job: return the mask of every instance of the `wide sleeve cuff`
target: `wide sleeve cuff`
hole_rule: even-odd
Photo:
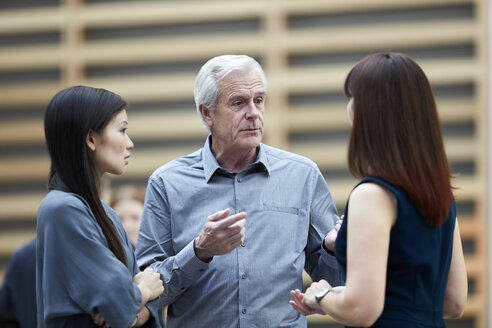
[[[176,267],[172,270],[179,270],[185,275],[188,280],[194,281],[199,278],[208,267],[210,263],[206,263],[200,260],[196,255],[194,249],[194,239],[189,244],[182,249],[176,256],[175,265]]]

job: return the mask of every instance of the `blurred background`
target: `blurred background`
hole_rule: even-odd
[[[80,84],[105,88],[120,94],[130,102],[128,132],[135,146],[127,173],[120,177],[108,177],[108,185],[111,189],[129,183],[145,188],[147,179],[153,170],[176,157],[190,153],[203,145],[206,135],[195,110],[192,93],[195,75],[207,59],[220,54],[247,54],[256,58],[264,68],[269,82],[269,93],[266,105],[266,128],[265,143],[307,156],[317,163],[324,175],[340,213],[355,182],[346,169],[346,149],[349,133],[343,82],[350,68],[367,53],[383,51],[395,51],[407,53],[420,64],[430,79],[436,96],[449,159],[455,178],[457,205],[469,279],[469,299],[464,318],[448,322],[448,327],[487,327],[488,313],[488,182],[488,148],[487,71],[488,65],[487,0],[222,0],[138,1],[132,0],[0,0],[0,282],[15,250],[35,236],[37,206],[45,195],[49,158],[44,144],[43,115],[48,101],[61,88]],[[341,327],[326,317],[309,317],[309,327]]]

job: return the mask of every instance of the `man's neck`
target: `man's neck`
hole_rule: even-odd
[[[212,152],[217,161],[221,167],[233,173],[238,173],[242,171],[245,167],[256,160],[257,155],[258,151],[258,147],[244,151],[217,150],[212,146]]]

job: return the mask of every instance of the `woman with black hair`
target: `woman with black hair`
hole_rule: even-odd
[[[105,173],[120,175],[125,171],[133,144],[126,132],[128,123],[126,111],[127,103],[119,96],[109,91],[82,86],[66,88],[56,94],[50,102],[45,113],[45,136],[51,160],[51,168],[48,181],[49,192],[39,207],[37,223],[36,289],[39,327],[91,327],[95,326],[128,327],[142,326],[157,327],[162,326],[157,311],[157,298],[164,290],[160,276],[151,269],[139,272],[132,246],[117,215],[107,204],[100,200],[100,180]]]

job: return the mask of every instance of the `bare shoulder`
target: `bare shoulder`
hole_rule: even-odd
[[[376,216],[379,216],[384,213],[394,222],[396,218],[397,204],[394,195],[387,189],[376,183],[369,182],[358,185],[353,191],[350,196],[350,200],[349,207],[355,209],[361,210],[366,216],[372,213]]]
[[[395,200],[394,195],[388,190],[382,186],[376,183],[370,182],[366,182],[368,183],[363,183],[357,186],[352,192],[350,198],[354,200],[357,199],[361,199],[370,200],[374,201],[379,199],[385,201],[383,200],[394,202]]]

